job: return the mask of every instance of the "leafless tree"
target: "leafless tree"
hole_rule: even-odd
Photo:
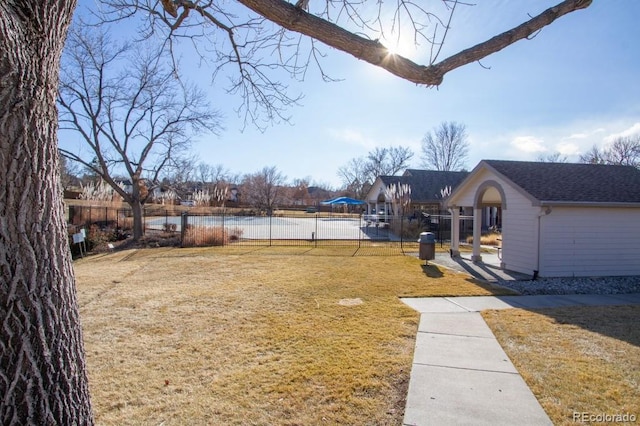
[[[625,165],[640,168],[640,135],[629,137],[618,137],[607,147],[601,150],[596,144],[586,153],[580,156],[580,162],[584,163],[595,164]]]
[[[395,146],[382,148],[378,147],[368,153],[366,159],[369,177],[374,179],[378,176],[390,176],[398,174],[408,168],[410,161],[413,158],[414,154],[409,147]]]
[[[364,157],[350,159],[346,165],[342,166],[338,169],[338,176],[341,180],[343,184],[343,190],[350,195],[358,199],[361,199],[365,196],[373,182],[373,181],[370,177],[368,164]]]
[[[466,128],[464,124],[453,122],[444,122],[426,134],[422,141],[423,165],[429,169],[444,171],[458,171],[465,169],[465,163],[468,153],[469,144],[467,139]]]
[[[563,156],[560,152],[556,152],[551,154],[538,156],[536,160],[539,162],[558,163],[566,163],[569,161],[568,160],[567,156]]]
[[[77,185],[80,180],[80,167],[76,164],[68,160],[64,156],[60,156],[60,178],[61,186],[63,190],[67,190],[76,185]]]
[[[186,200],[191,193],[195,190],[194,184],[198,180],[197,171],[197,157],[194,155],[185,155],[172,161],[172,167],[170,167],[164,175],[161,184],[164,189],[173,191],[177,200]]]
[[[543,28],[566,14],[589,6],[592,0],[565,0],[505,32],[445,58],[441,58],[442,48],[449,36],[451,19],[460,8],[473,6],[466,1],[448,0],[430,3],[428,7],[413,1],[379,2],[374,5],[364,1],[333,0],[295,3],[284,0],[240,0],[236,3],[221,3],[212,1],[174,0],[100,0],[107,12],[102,21],[112,22],[135,17],[141,19],[142,37],[163,37],[171,51],[175,51],[181,43],[193,45],[202,58],[213,71],[214,78],[220,74],[232,75],[229,91],[239,95],[246,120],[258,123],[261,114],[267,122],[289,118],[284,115],[288,107],[298,101],[300,95],[290,95],[286,84],[277,75],[283,71],[302,80],[310,65],[316,65],[325,80],[332,80],[321,66],[326,46],[345,52],[411,82],[429,87],[441,85],[445,74],[459,67],[476,62],[520,40],[531,38]],[[429,50],[429,60],[421,65],[392,52],[383,43],[394,44],[402,36]]]
[[[605,164],[605,160],[604,155],[601,150],[597,145],[593,145],[591,149],[584,154],[580,155],[580,162],[590,164]]]
[[[338,171],[338,175],[342,180],[345,190],[356,198],[362,199],[366,194],[375,180],[379,176],[388,176],[395,175],[405,170],[408,166],[414,154],[408,147],[402,147],[388,147],[382,148],[378,147],[368,153],[365,157],[361,157],[352,159],[345,165],[340,167]]]
[[[608,164],[625,165],[636,167],[640,167],[640,135],[633,137],[622,137],[615,139],[609,148],[605,151],[605,157]]]
[[[202,92],[193,87],[186,86],[174,77],[170,68],[165,66],[161,58],[127,45],[119,45],[105,33],[94,29],[90,31],[80,29],[71,31],[63,57],[59,99],[61,129],[73,131],[81,136],[85,146],[90,148],[90,157],[65,149],[60,149],[64,156],[92,170],[113,188],[132,208],[134,240],[143,235],[142,206],[160,183],[159,176],[174,164],[189,150],[191,137],[194,132],[215,131],[218,124],[218,116],[209,106]],[[125,173],[132,183],[130,192],[119,185],[114,176]]]
[[[207,184],[213,187],[220,187],[221,185],[229,183],[229,178],[232,174],[221,164],[217,164],[213,165],[202,162],[197,165],[196,174],[198,181],[203,184]]]
[[[308,177],[303,178],[297,178],[293,179],[290,189],[290,193],[289,196],[291,200],[291,204],[300,205],[307,205],[312,203],[309,193],[310,181],[312,180]]]
[[[260,210],[269,214],[282,202],[284,194],[283,187],[286,181],[286,177],[274,166],[266,167],[255,173],[246,175],[243,180],[241,187],[242,199],[245,202]]]

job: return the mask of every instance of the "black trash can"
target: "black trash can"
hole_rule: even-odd
[[[419,244],[419,259],[424,260],[433,260],[435,257],[435,234],[431,232],[422,232],[418,240]]]

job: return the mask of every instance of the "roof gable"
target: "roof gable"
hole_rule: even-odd
[[[530,162],[491,160],[483,160],[478,167],[484,165],[506,178],[537,200],[550,202],[603,203],[640,203],[640,170],[630,166],[622,166],[587,164]]]
[[[414,202],[430,202],[437,203],[442,200],[441,193],[442,189],[449,186],[453,189],[459,185],[469,173],[465,172],[439,171],[429,170],[409,169],[401,176],[380,176],[379,178],[385,187],[391,184],[408,184],[411,188],[411,200]]]

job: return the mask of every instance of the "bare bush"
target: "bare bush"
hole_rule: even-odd
[[[242,229],[236,228],[229,230],[221,226],[215,227],[191,226],[186,230],[183,242],[184,247],[222,246],[228,244],[232,241],[238,241],[243,233]]]

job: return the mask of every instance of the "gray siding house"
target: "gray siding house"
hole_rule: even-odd
[[[481,261],[480,242],[482,209],[486,207],[498,207],[501,212],[502,242],[502,268],[535,276],[547,277],[640,275],[640,170],[628,166],[484,160],[480,162],[463,182],[455,188],[446,203],[453,216],[452,254],[459,254],[459,211],[461,207],[472,207],[474,214],[474,235],[473,260]]]
[[[393,216],[393,202],[387,189],[390,185],[409,185],[411,192],[410,196],[411,202],[405,215],[412,214],[408,212],[423,212],[429,214],[439,214],[444,208],[443,190],[447,188],[453,189],[468,176],[469,172],[458,172],[411,169],[407,169],[402,176],[378,176],[365,198],[367,205],[367,213],[384,213]]]

